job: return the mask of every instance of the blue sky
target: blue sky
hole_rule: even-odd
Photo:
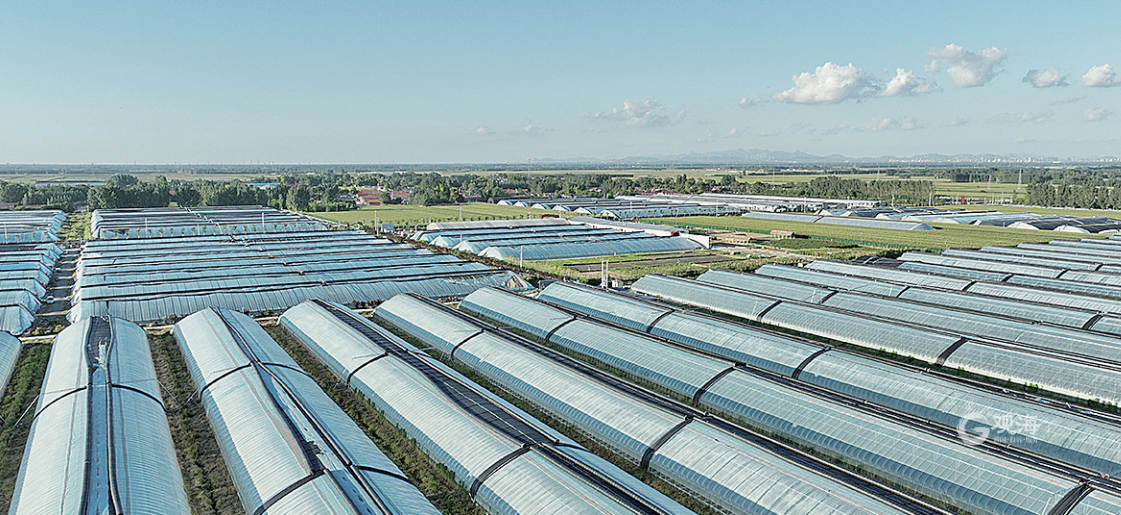
[[[1121,35],[1117,2],[754,2],[355,2],[229,1],[7,2],[0,16],[0,163],[357,163],[521,162],[545,158],[614,158],[758,148],[860,157],[933,153],[1015,153],[1070,157],[1121,156]]]

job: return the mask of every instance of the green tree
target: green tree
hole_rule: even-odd
[[[295,211],[307,211],[310,205],[311,197],[309,189],[305,186],[300,185],[291,190],[288,195],[286,205],[287,209]]]

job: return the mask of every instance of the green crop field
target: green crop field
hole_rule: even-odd
[[[969,248],[979,248],[986,245],[1014,245],[1024,242],[1046,242],[1057,239],[1077,240],[1088,236],[1084,234],[1002,228],[998,227],[946,224],[932,224],[939,229],[931,231],[912,231],[851,227],[797,222],[762,220],[730,216],[726,217],[697,216],[666,219],[648,219],[643,221],[668,225],[694,227],[702,229],[768,233],[772,230],[793,231],[796,235],[826,238],[863,244],[924,249]]]

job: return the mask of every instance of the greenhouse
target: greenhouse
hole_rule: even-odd
[[[695,241],[681,237],[657,237],[644,233],[631,233],[631,238],[582,242],[563,242],[533,245],[518,245],[513,243],[503,246],[491,246],[479,254],[485,257],[506,260],[550,260],[646,253],[681,252],[700,250],[704,247]]]
[[[770,431],[833,456],[894,483],[968,512],[980,514],[1013,513],[1044,513],[1056,504],[1055,492],[1066,492],[1080,487],[1079,481],[1025,468],[1019,463],[978,451],[954,437],[944,439],[890,420],[758,377],[723,361],[684,351],[654,339],[596,323],[576,319],[553,328],[546,341],[621,371],[624,375],[639,377],[710,409],[733,416],[751,426]],[[535,303],[543,317],[556,318],[556,309],[516,295],[471,295],[460,305],[464,310],[495,319],[508,312],[508,303]],[[1088,513],[1114,513],[1121,509],[1121,499],[1110,496],[1079,502],[1079,510]],[[524,306],[517,318],[505,317],[515,327],[542,327],[534,310]]]
[[[1114,333],[1112,327],[1121,321],[1121,317],[1103,314],[1102,310],[1081,309],[1043,304],[1027,299],[997,298],[976,293],[972,289],[977,283],[970,285],[969,293],[959,293],[915,287],[894,285],[873,280],[842,276],[811,269],[768,264],[757,270],[757,274],[841,290],[869,293],[926,304],[966,310],[980,313],[1010,317],[1072,328]],[[750,289],[750,278],[741,283],[734,282],[753,276],[731,272],[709,271],[697,279],[703,281]],[[1096,307],[1121,309],[1121,303],[1104,299],[1096,302]]]
[[[123,209],[101,209],[94,211],[91,221],[91,234],[94,239],[155,238],[187,236],[249,234],[322,230],[327,229],[322,221],[296,213],[258,206],[223,206],[209,207],[198,207]]]
[[[1055,279],[1065,271],[1059,268],[1026,265],[988,260],[982,260],[950,257],[937,254],[910,251],[901,255],[898,259],[902,261],[919,262],[950,267],[1031,276],[1050,278]]]
[[[17,338],[8,333],[0,332],[0,397],[1,399],[6,387],[13,374],[23,346],[22,342]]]
[[[1022,256],[982,251],[959,249],[945,249],[940,254],[944,256],[971,259],[995,261],[1060,268],[1070,270],[1084,270],[1093,271],[1098,269],[1100,265],[1085,262],[1052,258],[1043,258],[1027,256]]]
[[[31,418],[31,426],[12,500],[9,514],[74,513],[89,514],[116,513],[161,515],[190,513],[146,335],[141,327],[118,318],[91,318],[65,328],[55,339],[39,399]]]
[[[1037,385],[1044,390],[1084,399],[1103,399],[1112,402],[1121,401],[1121,387],[1116,383],[1116,371],[1055,356],[1006,347],[1001,343],[980,338],[972,339],[946,331],[915,327],[903,323],[877,319],[822,306],[801,304],[769,298],[739,290],[690,280],[651,274],[642,278],[632,286],[633,290],[673,301],[772,325],[828,338],[874,351],[896,354],[1000,380]],[[764,306],[758,309],[744,309],[745,306]]]
[[[544,424],[382,328],[340,305],[316,301],[291,309],[282,316],[281,323],[339,378],[340,382],[354,388],[419,445],[434,460],[444,465],[489,514],[619,513],[689,514],[688,510]]]
[[[766,220],[788,221],[871,228],[898,230],[934,230],[935,228],[924,223],[896,221],[877,219],[854,218],[839,216],[824,216],[803,214],[759,212],[751,212],[742,214],[741,217]]]
[[[49,282],[56,260],[61,254],[61,249],[54,242],[40,244],[16,244],[0,245],[0,331],[18,335],[30,328],[34,321],[34,315],[41,306],[41,300],[46,293],[45,285]]]
[[[190,314],[208,307],[219,307],[249,312],[280,311],[311,298],[323,298],[345,303],[383,300],[403,292],[417,292],[434,298],[463,296],[482,286],[504,286],[520,290],[530,286],[511,271],[492,269],[480,263],[468,262],[353,231],[333,231],[329,232],[251,235],[215,239],[211,237],[97,242],[87,244],[78,262],[69,320],[76,321],[90,316],[113,315],[141,323]]]
[[[59,240],[57,233],[66,217],[62,211],[55,210],[39,211],[9,211],[0,212],[0,244],[22,244],[52,242]]]
[[[996,424],[997,420],[1029,419],[1040,422],[1040,427],[1030,435],[1008,440],[1013,446],[1103,473],[1121,469],[1121,448],[1114,443],[1121,440],[1121,429],[1077,414],[994,394],[927,373],[882,362],[817,343],[721,319],[673,309],[607,291],[559,282],[550,285],[539,294],[539,299],[603,321],[634,328],[712,355],[763,369],[955,428],[974,413],[987,414],[977,425],[989,427],[991,435],[999,435],[1003,428]],[[482,295],[490,290],[481,290],[475,295]]]
[[[416,296],[402,295],[380,305],[377,313],[420,340],[448,354],[490,380],[612,448],[633,463],[641,465],[674,484],[682,485],[719,509],[732,513],[837,514],[905,513],[846,485],[805,469],[695,417],[694,410],[657,406],[634,394],[628,394],[531,350],[532,344],[503,333],[431,301]],[[460,345],[462,335],[472,331],[479,335]],[[291,310],[315,309],[305,304]]]
[[[250,317],[233,311],[208,309],[191,315],[174,326],[172,333],[178,343],[196,388],[194,395],[202,403],[246,513],[292,514],[331,513],[414,515],[435,515],[439,513],[381,450],[376,447],[354,421],[336,405],[281,347]]]

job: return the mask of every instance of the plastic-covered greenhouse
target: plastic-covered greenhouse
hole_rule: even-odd
[[[569,243],[557,243],[534,245],[524,245],[491,246],[479,254],[483,256],[506,260],[520,259],[531,260],[545,260],[617,255],[625,254],[692,251],[704,248],[698,242],[681,237],[657,237],[644,233],[628,233],[633,237],[619,239]]]
[[[499,285],[523,290],[528,284],[511,271],[492,269],[480,263],[468,262],[353,231],[322,232],[265,234],[226,237],[192,237],[146,240],[107,240],[87,243],[79,260],[69,320],[76,321],[87,317],[110,314],[138,322],[158,321],[168,317],[187,315],[208,307],[220,307],[249,312],[280,311],[311,298],[331,299],[343,303],[383,300],[403,292],[416,292],[432,297],[463,296],[480,287]]]
[[[591,436],[633,462],[678,485],[682,485],[721,510],[732,513],[837,514],[906,513],[839,481],[816,474],[771,451],[752,444],[695,416],[693,410],[654,405],[643,396],[623,391],[569,366],[565,366],[534,350],[533,345],[421,297],[402,294],[378,306],[378,315],[445,354],[455,353],[454,358],[497,384]],[[297,310],[317,311],[310,303],[291,309],[285,318]],[[301,313],[294,317],[327,317],[326,313]],[[477,334],[463,342],[463,334]]]
[[[683,279],[651,274],[640,279],[632,287],[635,291],[772,325],[828,338],[871,350],[898,354],[996,379],[1037,385],[1044,390],[1085,399],[1100,399],[1116,402],[1121,401],[1121,386],[1117,384],[1115,371],[1082,361],[1009,347],[983,338],[967,338],[949,331],[916,327],[904,323],[880,319],[821,306],[781,300],[727,287]],[[763,306],[759,309],[745,310],[743,306]]]
[[[833,289],[876,294],[926,304],[1010,317],[1068,327],[1114,333],[1101,330],[1109,320],[1121,321],[1119,317],[1104,314],[1101,310],[1080,309],[1034,302],[1029,299],[1004,298],[981,295],[973,292],[965,293],[887,284],[876,280],[838,275],[813,269],[768,264],[757,270],[757,274],[826,287]],[[736,281],[753,276],[731,272],[713,271],[701,275],[697,280],[751,289],[747,286],[737,286]],[[1111,307],[1115,310],[1121,309],[1121,303],[1108,301],[1103,299],[1097,307]],[[882,293],[886,289],[898,290],[894,292]]]
[[[45,211],[8,211],[0,212],[0,244],[21,244],[59,241],[57,234],[66,215],[61,211],[53,210]]]
[[[930,264],[994,272],[1051,278],[1056,278],[1063,273],[1063,269],[1054,267],[1046,267],[986,260],[959,258],[919,252],[907,252],[897,258],[903,261],[915,261]]]
[[[361,393],[436,461],[446,466],[484,509],[493,514],[616,513],[693,513],[517,408],[375,324],[337,304],[317,301],[291,309],[281,317],[281,324],[292,333],[342,381]]]
[[[1055,507],[1064,493],[1082,488],[1078,480],[1026,468],[1023,464],[974,449],[954,436],[939,437],[888,418],[881,418],[859,409],[747,372],[728,362],[688,352],[650,337],[579,319],[554,327],[546,339],[550,343],[595,360],[631,376],[639,377],[706,407],[833,456],[894,483],[960,509],[979,514],[1044,513]],[[545,327],[534,318],[557,318],[557,309],[513,294],[495,295],[492,290],[480,290],[463,301],[461,308],[521,329]],[[1121,497],[1083,498],[1076,509],[1088,513],[1114,513],[1121,509]],[[526,304],[509,317],[509,304]]]
[[[1114,443],[1121,440],[1121,429],[1074,413],[998,395],[935,375],[879,361],[812,342],[719,318],[683,311],[615,293],[566,283],[552,283],[538,295],[540,300],[596,318],[667,339],[706,353],[753,366],[955,428],[977,413],[985,415],[972,423],[988,428],[994,438],[1002,434],[1010,445],[1105,474],[1121,468],[1121,448]],[[1013,436],[997,420],[1039,422],[1039,427],[1030,434]],[[479,296],[490,290],[480,290]]]
[[[0,330],[14,334],[19,334],[30,328],[34,320],[34,315],[39,309],[56,261],[62,252],[58,245],[50,243],[38,244],[14,244],[0,245]]]
[[[38,402],[32,415],[31,427],[9,513],[13,515],[51,513],[189,514],[189,509],[145,332],[139,326],[117,318],[91,318],[66,328],[56,337]]]
[[[326,226],[319,220],[296,213],[257,206],[218,206],[212,207],[155,208],[131,209],[100,209],[93,213],[91,223],[91,236],[96,239],[141,238],[154,238],[178,236],[223,235],[325,230]]]
[[[365,434],[280,347],[258,324],[245,315],[227,310],[207,309],[183,319],[171,331],[180,347],[202,403],[246,513],[304,515],[313,513],[422,515],[439,513]]]
[[[971,294],[949,292],[917,288],[909,288],[889,298],[863,296],[844,293],[821,294],[819,288],[802,283],[820,284],[838,278],[848,283],[873,281],[835,276],[815,271],[768,264],[768,271],[782,270],[785,280],[727,271],[708,271],[697,280],[767,295],[823,305],[928,327],[934,327],[960,334],[981,336],[1068,353],[1097,357],[1121,363],[1121,339],[1116,338],[1121,318],[1096,312],[1035,304],[1007,299],[994,299]],[[1113,337],[1085,332],[1089,330],[1110,333]],[[836,291],[852,289],[843,286],[829,285]]]
[[[872,219],[787,213],[749,212],[740,216],[756,219],[799,222],[872,228],[881,229],[923,231],[936,229],[926,223]]]
[[[22,342],[17,338],[8,333],[0,332],[0,398],[2,396],[9,380],[10,380],[22,349]]]

